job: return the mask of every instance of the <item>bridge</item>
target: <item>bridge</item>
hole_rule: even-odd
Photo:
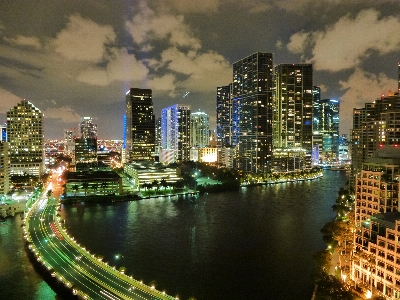
[[[90,253],[83,247],[77,244],[66,232],[57,216],[57,210],[59,207],[59,202],[54,198],[46,197],[46,191],[42,195],[31,207],[25,218],[25,224],[24,235],[29,247],[37,261],[47,268],[48,272],[57,280],[61,282],[67,287],[71,289],[71,293],[79,299],[106,299],[110,300],[123,299],[154,299],[177,300],[178,298],[167,295],[165,292],[158,291],[154,286],[149,286],[128,276],[121,270],[119,271],[105,263],[99,258]]]

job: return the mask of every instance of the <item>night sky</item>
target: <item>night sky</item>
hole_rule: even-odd
[[[314,63],[314,84],[322,88],[322,98],[341,99],[341,134],[350,132],[352,118],[352,109],[364,107],[364,102],[372,102],[382,94],[397,90],[397,64],[400,60],[400,0],[394,0],[234,0],[152,0],[148,1],[90,0],[12,0],[0,1],[0,123],[6,122],[5,113],[22,99],[29,100],[45,114],[45,138],[62,138],[63,129],[76,128],[82,116],[92,116],[98,125],[99,139],[121,139],[123,135],[122,123],[125,106],[125,94],[130,87],[153,89],[154,114],[159,117],[161,109],[175,103],[191,105],[192,111],[202,110],[210,115],[211,128],[215,128],[216,87],[232,82],[232,63],[255,52],[274,52],[274,63]]]

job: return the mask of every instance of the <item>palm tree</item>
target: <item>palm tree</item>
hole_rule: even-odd
[[[165,192],[167,187],[168,187],[168,183],[165,178],[161,178],[163,179],[160,181],[161,186],[164,188],[164,192]]]
[[[75,192],[74,197],[76,198],[77,191],[79,190],[79,185],[76,184],[72,186],[72,190],[76,191]]]
[[[87,194],[87,190],[89,187],[89,183],[88,182],[84,182],[82,185],[82,187],[85,191],[85,198]]]
[[[94,196],[95,195],[98,189],[98,183],[95,183],[91,184],[91,187],[94,192]]]
[[[154,180],[151,185],[152,187],[156,187],[156,189],[155,193],[156,195],[159,189],[159,183],[157,179],[154,179]]]
[[[149,183],[146,182],[142,184],[142,188],[143,188],[148,191],[148,190],[153,186]]]

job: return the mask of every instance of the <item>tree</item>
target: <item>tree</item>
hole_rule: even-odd
[[[94,193],[94,195],[95,195],[98,189],[98,183],[95,183],[91,184],[91,187]]]
[[[316,271],[315,275],[317,279],[323,278],[325,276],[329,273],[329,270],[332,258],[332,254],[328,251],[327,250],[323,250],[314,254],[313,258],[315,262]]]
[[[79,185],[76,184],[72,186],[72,190],[76,191],[75,192],[74,197],[76,198],[77,191],[79,190]]]
[[[159,183],[157,179],[154,179],[151,185],[156,188],[156,191],[155,193],[156,195],[159,189]]]
[[[317,283],[317,287],[316,300],[350,300],[354,299],[354,296],[340,280],[335,277],[331,275],[324,275]]]
[[[83,182],[82,187],[84,189],[85,193],[85,197],[86,197],[88,188],[89,188],[89,183],[87,182]]]
[[[164,189],[165,192],[168,186],[168,183],[165,178],[162,178],[161,182],[160,180],[160,184]]]

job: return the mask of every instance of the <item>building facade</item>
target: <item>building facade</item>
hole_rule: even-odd
[[[196,148],[200,148],[207,147],[209,144],[209,115],[203,112],[196,112],[190,114],[190,146]]]
[[[313,105],[315,94],[313,83],[313,69],[311,64],[281,64],[275,67],[275,92],[273,122],[273,143],[274,149],[273,160],[274,170],[283,172],[282,167],[289,166],[293,166],[293,169],[289,167],[287,171],[297,171],[297,166],[301,166],[302,169],[311,168],[312,163],[313,137],[313,113],[314,107]]]
[[[94,124],[92,117],[83,117],[79,126],[80,132],[80,136],[83,138],[97,138],[97,126],[98,125]]]
[[[10,163],[9,154],[8,156],[9,151],[8,142],[4,141],[0,141],[0,198],[8,193],[10,189]]]
[[[43,118],[43,113],[29,101],[23,100],[7,112],[7,139],[9,143],[10,167],[11,175],[27,175],[39,176],[43,173],[44,159],[44,141]]]
[[[190,113],[191,115],[190,106],[178,104],[176,104],[163,109],[162,108],[161,117],[161,141],[162,155],[159,157],[164,157],[169,162],[177,162],[188,161],[190,158]]]
[[[232,138],[232,84],[229,85],[217,87],[217,102],[216,107],[217,145],[218,148],[225,147],[235,147],[237,143],[233,143]]]
[[[126,151],[130,161],[154,161],[155,157],[155,116],[153,112],[152,89],[147,89],[131,88],[126,94]]]
[[[233,144],[237,144],[238,150],[238,155],[236,159],[236,168],[241,169],[246,172],[259,173],[264,173],[269,169],[272,153],[272,126],[274,85],[273,76],[273,54],[257,52],[238,61],[233,64],[232,103],[232,134]]]
[[[400,97],[399,92],[390,92],[387,96],[383,95],[372,103],[366,103],[364,108],[353,109],[353,127],[351,131],[351,139],[350,146],[352,162],[352,173],[350,179],[353,183],[356,175],[360,172],[363,163],[366,159],[374,157],[376,150],[384,146],[391,146],[400,145],[400,131],[397,130],[400,124]]]

